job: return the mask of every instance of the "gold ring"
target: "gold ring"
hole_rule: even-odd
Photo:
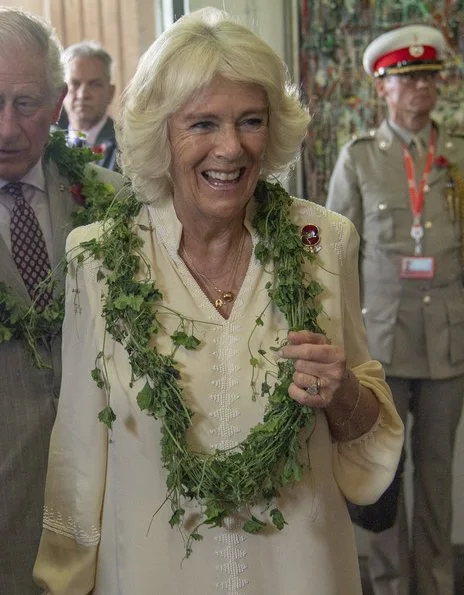
[[[308,394],[312,396],[319,394],[321,386],[320,379],[319,377],[315,377],[315,382],[310,385],[305,389]]]

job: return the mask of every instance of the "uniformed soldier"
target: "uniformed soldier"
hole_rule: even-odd
[[[351,218],[361,237],[361,288],[365,321],[372,356],[383,363],[400,414],[406,426],[408,411],[412,413],[411,445],[414,476],[412,534],[409,540],[402,489],[395,525],[373,536],[369,558],[369,570],[376,595],[450,595],[454,592],[451,526],[452,463],[456,432],[461,413],[464,393],[464,299],[461,255],[464,205],[464,138],[448,134],[431,116],[437,100],[439,71],[444,68],[449,50],[441,31],[429,26],[413,25],[396,29],[380,36],[367,47],[363,59],[364,70],[374,79],[378,96],[385,99],[389,115],[378,129],[363,137],[349,142],[341,151],[330,182],[327,206]]]

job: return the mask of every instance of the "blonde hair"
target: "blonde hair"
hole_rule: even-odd
[[[168,118],[219,75],[236,82],[260,85],[267,95],[269,111],[269,128],[268,143],[262,164],[261,177],[285,172],[297,157],[310,119],[299,98],[298,88],[291,84],[286,66],[273,50],[249,29],[237,23],[226,13],[216,9],[206,8],[182,17],[156,40],[141,58],[135,75],[123,94],[120,116],[117,126],[117,138],[120,151],[120,163],[124,174],[131,178],[134,187],[146,201],[173,191],[169,173],[171,154],[168,136]]]

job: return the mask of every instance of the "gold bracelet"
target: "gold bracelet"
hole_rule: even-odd
[[[343,427],[349,423],[352,419],[353,418],[360,401],[361,395],[361,384],[358,380],[358,392],[357,399],[353,408],[348,416],[344,421],[339,423],[332,421],[331,420],[331,424],[337,427]]]

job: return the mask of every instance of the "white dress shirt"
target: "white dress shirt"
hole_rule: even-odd
[[[81,138],[85,140],[86,146],[90,147],[94,147],[96,143],[98,136],[108,120],[108,116],[106,116],[90,129],[86,131],[79,130],[77,131],[69,127],[68,134],[68,138],[73,139],[77,137]]]

